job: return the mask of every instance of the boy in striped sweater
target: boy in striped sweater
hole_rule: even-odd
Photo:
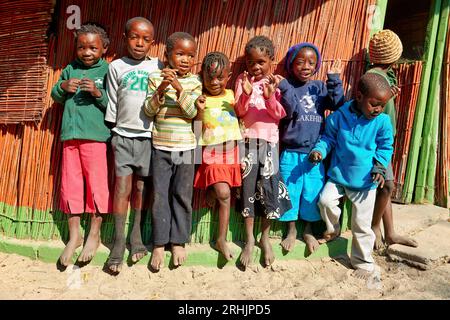
[[[152,207],[152,225],[153,249],[150,265],[156,272],[161,268],[164,262],[164,248],[166,244],[171,244],[172,257],[174,266],[179,266],[186,260],[186,254],[184,244],[189,241],[192,217],[192,203],[194,168],[194,150],[196,146],[195,136],[192,130],[192,119],[196,118],[197,112],[195,102],[202,92],[202,84],[198,77],[190,72],[193,65],[197,49],[196,41],[189,33],[177,32],[167,38],[165,55],[168,63],[165,69],[150,74],[148,81],[148,92],[144,107],[145,114],[150,117],[154,117],[152,157],[152,165],[154,193],[154,199]]]

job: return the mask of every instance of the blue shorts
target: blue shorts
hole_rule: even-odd
[[[300,219],[311,222],[320,221],[321,217],[317,203],[321,192],[325,183],[325,170],[322,162],[316,165],[312,164],[308,159],[309,154],[286,150],[282,152],[280,160],[280,172],[287,186],[292,205],[292,209],[286,212],[278,221],[294,221]]]

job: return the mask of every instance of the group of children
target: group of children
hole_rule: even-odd
[[[239,211],[244,218],[246,240],[239,260],[244,267],[250,264],[255,244],[253,227],[255,216],[261,216],[262,232],[260,242],[264,263],[269,266],[275,260],[269,237],[271,221],[277,219],[288,222],[288,234],[281,244],[286,251],[291,251],[297,238],[296,220],[306,221],[303,237],[310,252],[314,252],[322,241],[330,241],[339,235],[339,199],[345,194],[353,203],[352,226],[353,237],[351,261],[360,276],[369,274],[375,266],[371,255],[376,235],[381,236],[379,225],[382,216],[371,226],[377,190],[389,185],[386,170],[389,166],[393,150],[393,129],[389,117],[382,111],[395,92],[381,70],[361,76],[355,100],[344,102],[344,92],[340,78],[341,61],[334,61],[329,69],[326,83],[312,79],[322,64],[319,48],[310,43],[300,43],[290,48],[285,58],[286,79],[271,72],[275,46],[265,35],[252,38],[245,47],[246,70],[237,77],[233,91],[226,88],[231,75],[230,60],[222,52],[211,52],[204,57],[199,76],[192,73],[198,46],[192,35],[184,32],[173,33],[166,39],[165,64],[147,54],[154,42],[154,26],[144,17],[134,17],[126,23],[124,37],[128,54],[108,65],[102,58],[108,48],[109,40],[104,30],[96,25],[83,25],[76,33],[76,60],[67,66],[52,91],[53,100],[64,104],[61,138],[64,144],[61,189],[61,209],[68,214],[70,238],[60,258],[61,265],[68,266],[75,251],[82,243],[79,229],[81,212],[93,212],[88,238],[78,259],[82,262],[91,260],[98,246],[102,214],[113,212],[115,223],[114,243],[106,265],[112,273],[120,272],[126,247],[125,226],[129,203],[134,214],[130,238],[131,260],[136,263],[148,253],[141,236],[142,215],[151,207],[153,248],[150,264],[155,271],[163,267],[165,246],[170,246],[174,266],[182,265],[186,259],[185,243],[189,242],[192,223],[192,199],[194,187],[205,191],[207,205],[218,204],[219,224],[215,247],[228,261],[234,257],[226,241],[233,190],[237,193]],[[107,144],[110,138],[111,127],[115,169],[115,185],[113,195],[108,190]],[[324,219],[327,229],[321,239],[315,239],[310,224]],[[392,228],[386,236],[388,243],[414,241],[395,235]],[[198,143],[202,148],[202,163],[195,172],[194,153]],[[330,154],[331,163],[327,171],[321,160]],[[194,127],[199,120],[201,129],[196,138]],[[334,111],[327,119],[324,127],[326,109]],[[149,186],[153,186],[152,197],[146,195]]]

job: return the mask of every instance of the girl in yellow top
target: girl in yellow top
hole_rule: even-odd
[[[241,172],[239,162],[239,153],[237,141],[242,139],[237,118],[234,109],[234,91],[225,88],[231,75],[229,59],[222,52],[211,52],[206,55],[203,61],[201,71],[204,93],[196,101],[198,113],[197,118],[202,121],[202,133],[199,139],[199,145],[203,145],[203,161],[196,174],[194,182],[194,187],[207,190],[207,204],[212,207],[217,199],[219,206],[219,231],[215,247],[228,260],[232,260],[232,255],[226,243],[226,236],[228,228],[231,202],[231,188],[241,186]]]

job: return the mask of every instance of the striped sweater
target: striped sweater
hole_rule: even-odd
[[[170,85],[166,88],[164,96],[161,100],[158,98],[157,89],[162,81],[161,71],[156,71],[149,74],[147,96],[144,106],[144,111],[147,116],[154,117],[154,124],[152,132],[153,144],[156,149],[170,151],[184,151],[196,148],[196,140],[192,128],[192,120],[197,116],[197,110],[195,106],[195,101],[202,92],[202,85],[198,76],[189,73],[183,77],[177,78],[183,88],[183,90],[177,99],[176,90]]]

